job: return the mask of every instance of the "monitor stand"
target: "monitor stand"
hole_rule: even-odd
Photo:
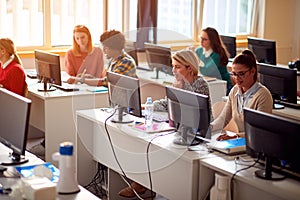
[[[155,72],[155,77],[150,77],[153,79],[159,79],[159,73],[160,69],[157,67],[154,68]]]
[[[25,163],[28,162],[28,159],[27,159],[23,156],[12,154],[14,153],[9,153],[9,155],[7,156],[0,156],[0,165],[5,166],[20,165]]]
[[[176,137],[173,141],[174,144],[186,146],[192,146],[200,144],[200,141],[196,139],[195,138],[196,134],[193,130],[192,128],[181,125],[180,125],[177,131]]]
[[[112,120],[111,121],[115,123],[123,123],[121,124],[127,123],[131,123],[134,121],[128,116],[129,114],[125,112],[124,111],[128,108],[123,107],[119,107],[118,109],[117,107],[117,113],[115,113]]]
[[[41,82],[43,82],[43,87],[42,88],[38,88],[38,91],[48,92],[56,90],[56,88],[55,87],[51,87],[51,84],[49,84],[47,79],[43,78]]]
[[[265,158],[265,169],[263,170],[259,170],[255,171],[255,175],[260,178],[262,179],[271,180],[282,180],[286,177],[285,176],[274,172],[272,172],[272,158],[271,158],[267,156]]]

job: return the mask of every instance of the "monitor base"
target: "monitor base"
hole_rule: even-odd
[[[265,170],[257,170],[256,172],[255,170],[255,175],[260,178],[262,179],[269,180],[281,180],[285,179],[285,176],[277,173],[272,172],[270,177],[266,176]]]

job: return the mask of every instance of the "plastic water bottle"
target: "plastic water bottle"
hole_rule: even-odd
[[[147,100],[145,104],[145,122],[146,128],[150,128],[152,127],[153,119],[153,109],[154,105],[153,104],[152,99],[151,97],[147,97]]]

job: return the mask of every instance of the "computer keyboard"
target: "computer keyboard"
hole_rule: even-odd
[[[37,77],[37,74],[35,70],[33,71],[34,70],[30,71],[26,71],[27,77],[34,79],[38,78]]]
[[[66,92],[79,91],[79,88],[75,88],[74,86],[68,85],[63,85],[51,84],[51,86],[52,86],[61,90],[62,90]]]
[[[154,112],[153,115],[153,121],[160,122],[168,122],[169,120],[168,115],[164,115],[159,113]]]
[[[293,103],[282,101],[277,101],[276,103],[283,105],[287,107],[290,107],[296,109],[300,109],[300,104],[298,103]]]
[[[158,122],[167,122],[169,121],[168,114],[164,112],[154,112],[153,115],[153,121]],[[143,114],[145,113],[143,109],[142,114],[142,116],[146,116]]]

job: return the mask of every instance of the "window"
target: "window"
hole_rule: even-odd
[[[158,26],[158,41],[162,42],[163,41],[193,40],[193,4],[193,0],[158,0],[158,23],[157,28]]]
[[[130,40],[136,40],[137,14],[137,6],[138,0],[0,0],[0,27],[1,37],[11,37],[20,51],[20,49],[46,48],[70,45],[72,44],[72,33],[74,25],[83,24],[90,29],[94,43],[99,43],[99,37],[105,29],[116,29],[124,32]],[[159,43],[188,41],[192,41],[197,39],[198,32],[204,27],[211,26],[216,28],[220,34],[250,34],[252,30],[253,7],[256,0],[158,0],[157,27],[158,30],[157,37]]]
[[[15,43],[18,47],[32,46],[37,47],[48,47],[67,45],[72,45],[72,32],[75,25],[80,24],[86,25],[89,29],[95,42],[99,41],[99,37],[103,30],[104,25],[103,14],[103,0],[88,0],[90,1],[82,0],[0,0],[0,27],[1,37],[7,37],[12,38]]]
[[[231,34],[235,35],[246,34],[250,34],[252,31],[253,15],[254,7],[254,0],[204,0],[203,17],[203,27],[208,27],[208,26],[216,28],[220,34]]]
[[[51,0],[52,4],[51,6],[52,10],[51,17],[51,46],[68,45],[72,45],[73,30],[74,26],[80,24],[84,25],[88,27],[91,33],[92,37],[94,43],[99,41],[100,34],[103,32],[103,0],[88,0],[90,1],[82,0]]]
[[[43,35],[44,37],[43,30],[43,4],[42,0],[0,0],[0,27],[1,37],[8,37],[13,39],[16,45],[21,46],[39,46],[43,44]]]

